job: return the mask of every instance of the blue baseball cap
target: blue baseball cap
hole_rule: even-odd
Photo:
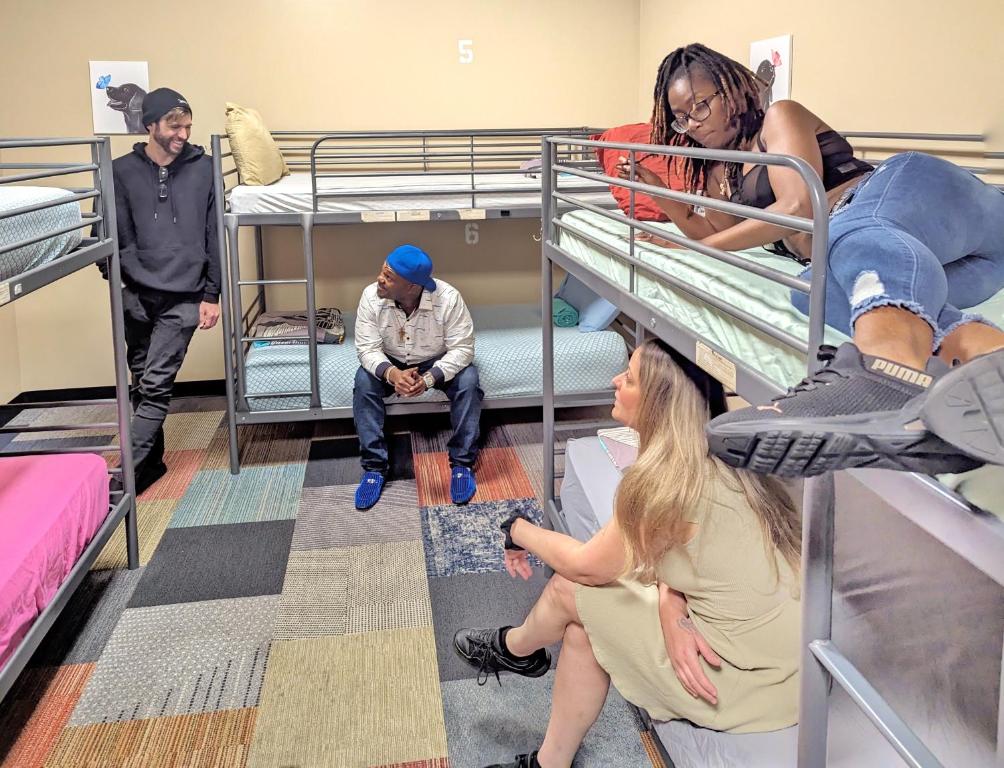
[[[436,290],[436,282],[431,277],[433,265],[429,256],[419,248],[408,243],[397,247],[386,257],[386,263],[396,274],[413,283],[421,286],[432,293]]]

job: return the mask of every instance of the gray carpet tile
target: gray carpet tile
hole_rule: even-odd
[[[84,578],[32,659],[32,666],[41,666],[88,663],[97,661],[143,574],[144,568],[129,571],[125,569],[90,571]]]
[[[326,549],[336,547],[347,547],[384,542],[420,540],[422,536],[416,484],[413,480],[389,481],[385,486],[380,500],[374,507],[364,511],[356,510],[354,504],[355,485],[310,487],[303,488],[292,543],[292,550]]]
[[[514,579],[507,574],[497,572],[459,575],[429,579],[429,591],[432,608],[440,677],[443,681],[474,678],[479,674],[456,654],[453,647],[453,635],[462,628],[497,627],[507,625],[514,626],[520,624],[536,601],[548,578],[544,569],[536,569],[530,580]],[[559,649],[556,645],[551,651],[554,659]]]
[[[279,602],[278,595],[268,596],[127,609],[113,633],[71,717],[69,725],[82,725],[198,713],[257,706]]]
[[[515,499],[466,504],[462,506],[448,505],[421,507],[421,516],[428,577],[447,576],[463,573],[479,573],[504,570],[503,557],[503,537],[498,527],[513,511],[520,510],[538,524],[542,519],[542,512],[537,499]]]
[[[331,439],[315,440],[311,442],[304,483],[304,487],[351,485],[358,484],[363,471],[360,464],[358,437],[343,437]],[[406,480],[415,478],[412,450],[412,442],[409,434],[398,434],[392,433],[387,436],[390,469],[388,480]]]
[[[554,671],[542,678],[531,679],[510,675],[503,677],[501,687],[492,679],[482,687],[474,679],[442,682],[443,699],[450,763],[455,768],[479,768],[492,763],[512,761],[514,755],[537,749],[542,742],[548,721]],[[599,718],[587,735],[574,763],[576,768],[650,768],[652,764],[642,745],[637,719],[624,700],[612,688]]]
[[[412,541],[382,543],[326,550],[304,550],[291,553],[284,584],[275,638],[281,640],[431,626],[432,618],[421,542]]]
[[[129,608],[177,603],[277,594],[281,592],[294,526],[293,519],[260,523],[177,528],[169,528],[165,533],[129,603]]]
[[[19,451],[48,450],[54,450],[70,448],[103,448],[117,443],[117,435],[104,432],[98,434],[90,434],[72,437],[58,437],[46,438],[39,433],[21,433],[11,441],[2,450],[3,454]],[[60,435],[68,435],[68,432],[59,432]]]

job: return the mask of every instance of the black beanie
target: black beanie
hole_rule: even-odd
[[[162,87],[149,92],[143,99],[142,110],[143,125],[147,126],[158,121],[166,114],[176,107],[184,108],[190,115],[192,110],[187,100],[179,93],[171,89]]]

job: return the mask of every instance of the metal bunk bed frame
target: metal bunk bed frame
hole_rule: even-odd
[[[227,211],[227,178],[238,174],[236,167],[224,170],[224,163],[233,153],[223,150],[227,135],[212,135],[218,241],[222,266],[221,297],[230,468],[233,475],[240,471],[237,425],[351,417],[352,407],[325,407],[321,405],[317,343],[312,331],[316,326],[313,231],[316,226],[387,221],[448,221],[540,217],[540,204],[480,205],[479,196],[512,194],[523,195],[536,189],[475,188],[476,173],[523,175],[519,162],[539,158],[539,140],[543,135],[583,137],[599,132],[597,128],[569,128],[348,132],[278,131],[272,133],[290,167],[310,170],[313,210],[306,212],[272,213],[235,213]],[[311,387],[305,391],[250,394],[246,391],[246,359],[254,323],[265,309],[267,285],[304,285],[309,330],[299,339],[307,344]],[[331,192],[319,187],[317,180],[336,177],[433,176],[446,174],[470,176],[470,189],[365,192],[365,197],[384,196],[470,195],[469,208],[421,211],[422,217],[399,216],[394,210],[337,212],[323,210],[324,200],[358,195],[352,191]],[[266,279],[262,226],[294,226],[302,229],[304,273],[303,279]],[[255,278],[242,277],[237,235],[242,225],[255,227]],[[252,410],[249,400],[279,397],[309,397],[309,407],[268,410]],[[388,415],[449,411],[449,402],[438,401],[389,404]],[[558,407],[588,406],[609,402],[609,393],[592,392],[558,397]],[[541,396],[484,399],[484,408],[511,408],[542,405]],[[597,167],[580,149],[564,150],[568,167]],[[242,288],[255,288],[254,298],[245,306]],[[568,191],[597,191],[593,188],[564,188]]]
[[[663,282],[722,311],[807,355],[810,375],[815,368],[815,353],[823,339],[827,253],[828,209],[826,193],[818,174],[800,158],[770,154],[564,139],[560,142],[578,146],[614,148],[628,152],[631,171],[629,180],[615,179],[561,164],[555,153],[556,140],[545,137],[542,142],[543,173],[542,228],[542,306],[551,306],[554,264],[575,276],[634,320],[639,342],[647,332],[659,337],[699,365],[697,345],[702,344],[736,367],[736,393],[755,404],[783,392],[782,388],[728,353],[640,299],[635,293],[637,273]],[[832,641],[832,615],[835,490],[833,473],[806,480],[804,489],[802,557],[803,637],[798,742],[798,768],[823,768],[826,763],[830,686],[836,681],[908,765],[917,768],[939,768],[942,764]],[[662,230],[618,212],[603,211],[556,189],[557,173],[567,173],[629,188],[632,214],[636,191],[774,224],[813,234],[811,283],[749,262],[738,256]],[[872,470],[848,470],[887,503],[998,584],[1004,586],[1004,522],[973,507],[928,475]],[[652,233],[676,244],[810,294],[809,343],[782,332],[756,318],[633,257],[637,231]],[[725,201],[647,185],[634,180],[635,156],[646,153],[782,166],[798,172],[808,188],[812,207],[811,219],[782,215]],[[556,529],[565,530],[560,502],[555,495],[556,426],[554,416],[553,327],[544,323],[544,462],[545,514]],[[563,221],[555,214],[557,202],[594,212],[632,227],[628,253],[621,253]],[[575,258],[559,244],[559,232],[565,230],[590,243],[629,266],[629,286],[626,290]],[[871,139],[951,142],[980,142],[985,137],[973,135],[856,132],[844,136]],[[1004,664],[1002,660],[996,759],[1004,765]],[[981,167],[968,169],[980,175],[1000,172]],[[1004,153],[984,153],[986,159],[1004,159]]]
[[[83,446],[57,449],[5,450],[0,457],[68,453],[120,453],[119,466],[108,471],[112,476],[120,478],[123,490],[112,492],[107,516],[50,602],[37,618],[17,649],[0,671],[0,701],[4,698],[67,604],[120,522],[124,518],[129,570],[139,568],[137,525],[131,437],[129,384],[127,371],[122,290],[110,145],[108,137],[93,138],[32,138],[0,140],[0,150],[86,146],[90,147],[90,163],[50,162],[0,162],[0,169],[28,172],[0,177],[0,184],[36,181],[67,175],[91,173],[91,187],[71,188],[72,196],[26,206],[0,213],[0,220],[76,201],[93,200],[93,212],[83,212],[79,224],[11,244],[0,244],[0,255],[74,230],[94,227],[92,236],[84,237],[77,248],[55,260],[0,282],[0,304],[11,303],[62,278],[107,258],[114,355],[115,399],[34,402],[0,407],[0,411],[105,404],[116,404],[117,418],[115,422],[68,425],[28,426],[0,426],[0,433],[37,433],[100,428],[115,429],[119,437],[118,444]]]

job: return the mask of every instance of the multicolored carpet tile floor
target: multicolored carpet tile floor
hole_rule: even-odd
[[[358,445],[348,421],[241,427],[243,470],[235,477],[229,471],[223,404],[211,397],[176,400],[165,426],[169,474],[140,497],[138,509],[141,568],[127,570],[123,529],[118,530],[0,709],[0,768],[305,768],[317,766],[376,768],[478,768],[538,747],[546,727],[553,673],[536,681],[508,675],[482,686],[452,651],[452,635],[459,628],[519,622],[547,581],[541,570],[528,582],[512,579],[504,572],[498,524],[516,506],[541,518],[542,428],[520,412],[485,411],[477,496],[464,508],[449,503],[446,419],[436,416],[390,422],[393,475],[378,505],[365,513],[354,510],[353,491],[359,476]],[[614,691],[576,759],[579,768],[662,765],[632,710]],[[69,409],[22,411],[11,424],[73,424],[115,420],[103,405]],[[94,441],[95,434],[47,432],[5,436],[0,451],[37,445],[54,448]]]

